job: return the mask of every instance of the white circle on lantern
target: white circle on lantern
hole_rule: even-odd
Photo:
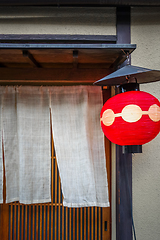
[[[148,111],[148,114],[151,120],[155,122],[158,122],[160,119],[160,107],[156,104],[152,104],[154,105],[151,105]]]
[[[137,122],[142,116],[142,111],[140,107],[137,105],[132,104],[125,106],[122,111],[122,116],[123,120],[125,120],[127,122]]]
[[[101,119],[103,123],[105,126],[109,126],[112,125],[115,119],[115,115],[113,111],[110,109],[108,109],[104,111]]]

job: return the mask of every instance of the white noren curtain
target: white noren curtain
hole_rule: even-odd
[[[3,103],[3,121],[4,143],[5,164],[6,170],[6,202],[17,201],[27,204],[42,202],[51,202],[50,185],[50,173],[51,167],[50,152],[50,117],[48,91],[44,87],[30,87],[22,86],[17,88],[11,87],[6,87],[4,100]]]
[[[102,95],[101,88],[96,86],[67,86],[65,87],[51,87],[49,91],[50,91],[51,104],[52,122],[53,135],[56,153],[61,180],[64,199],[63,202],[64,206],[73,207],[98,206],[105,207],[109,207],[108,188],[106,166],[105,161],[104,138],[100,126],[100,121],[99,119],[102,106]]]
[[[1,86],[0,87],[0,134],[1,132],[0,137],[0,203],[3,203],[3,160],[2,145],[2,108],[3,96],[5,87]]]

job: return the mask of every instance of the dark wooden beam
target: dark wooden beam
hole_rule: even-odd
[[[0,68],[2,68],[6,67],[5,64],[4,64],[0,62]]]
[[[132,197],[132,154],[123,152],[122,146],[117,145],[116,148],[116,240],[132,240],[132,217],[131,213]],[[118,44],[127,43],[125,44],[130,43],[130,7],[118,7],[117,10],[117,42]],[[119,89],[117,89],[117,93],[119,93]],[[129,192],[129,188],[130,190],[130,195]]]
[[[118,49],[122,49],[126,51],[133,52],[136,48],[136,44],[116,44],[98,43],[92,43],[94,44],[86,43],[36,43],[26,43],[28,42],[22,43],[24,42],[16,43],[8,43],[4,41],[5,42],[0,42],[0,49],[105,49],[115,50]]]
[[[27,50],[22,50],[23,58],[24,56],[33,67],[41,68],[41,66],[35,59],[31,53]]]
[[[37,6],[35,5],[42,6],[46,5],[55,6],[78,6],[82,7],[83,6],[101,6],[99,7],[108,6],[119,6],[123,5],[132,6],[160,6],[160,4],[159,0],[118,0],[120,1],[114,0],[1,0],[0,3],[0,5],[5,6],[3,5],[24,6]]]
[[[73,50],[73,67],[76,68],[78,67],[78,50]]]
[[[8,84],[12,83],[13,84],[22,84],[22,83],[26,84],[33,83],[41,85],[42,83],[47,84],[64,84],[70,83],[79,84],[93,84],[94,81],[103,77],[111,72],[109,69],[103,69],[105,68],[99,69],[83,69],[67,68],[63,69],[59,68],[56,69],[30,68],[19,69],[15,68],[0,68],[0,84]]]
[[[69,35],[61,34],[21,34],[23,35],[15,34],[0,34],[0,42],[10,42],[14,43],[27,42],[46,42],[44,43],[51,42],[56,42],[60,43],[67,42],[79,42],[83,43],[87,42],[98,43],[116,43],[117,39],[116,35],[78,35],[80,34],[73,35],[67,34]]]

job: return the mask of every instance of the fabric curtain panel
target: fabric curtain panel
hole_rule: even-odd
[[[1,131],[0,140],[0,203],[3,203],[3,158],[2,143],[2,106],[4,91],[5,87],[1,86],[0,87],[0,133]]]
[[[61,180],[63,196],[63,202],[64,206],[73,207],[82,207],[93,206],[108,207],[109,205],[108,188],[106,166],[105,161],[104,137],[100,127],[100,121],[99,119],[102,106],[102,95],[101,88],[96,86],[65,86],[63,87],[53,87],[49,88],[50,93],[53,136],[55,148],[58,164]]]
[[[25,204],[49,202],[51,201],[50,185],[50,178],[51,164],[50,155],[51,151],[50,142],[50,122],[49,99],[47,89],[42,87],[30,87],[23,86],[15,88],[11,87],[6,87],[3,103],[3,123],[4,145],[4,153],[6,173],[6,202],[18,201]]]

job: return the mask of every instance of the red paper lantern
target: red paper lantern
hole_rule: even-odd
[[[160,130],[160,103],[157,98],[148,93],[140,91],[129,91],[127,92],[118,94],[108,100],[104,105],[101,111],[101,126],[104,133],[107,138],[112,142],[119,145],[141,145],[146,143],[150,141],[157,136]]]

